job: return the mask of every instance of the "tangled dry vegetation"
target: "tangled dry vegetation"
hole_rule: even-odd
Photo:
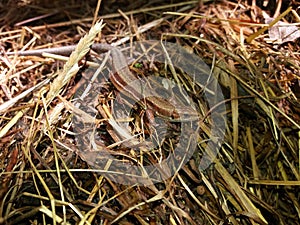
[[[298,30],[300,19],[298,1],[189,1],[176,3],[176,1],[104,1],[98,5],[88,1],[40,1],[1,1],[0,60],[0,138],[0,224],[150,224],[300,224],[299,192],[300,178],[300,128],[300,63]],[[207,169],[199,171],[198,164],[208,141],[212,139],[207,131],[212,126],[209,114],[216,108],[208,109],[198,92],[190,92],[195,102],[203,104],[203,111],[207,118],[203,119],[195,153],[191,159],[170,178],[149,185],[121,184],[96,171],[82,152],[76,149],[75,133],[72,127],[72,115],[77,112],[73,104],[74,94],[80,86],[86,86],[88,78],[84,72],[89,56],[96,53],[88,52],[91,42],[116,43],[121,44],[139,40],[163,40],[175,43],[200,56],[211,69],[218,81],[226,98],[224,102],[226,106],[222,114],[226,122],[225,133],[218,156]],[[110,83],[100,79],[101,90],[98,94],[101,104],[97,109],[100,113],[98,130],[104,141],[98,145],[114,142],[117,135],[104,118],[109,114],[116,91]],[[142,159],[140,166],[157,162],[157,155],[164,157],[171,151],[174,137],[170,135],[162,146],[160,153],[145,152],[137,156],[127,147],[117,144],[111,149],[119,160],[134,163],[136,159]],[[7,52],[67,45],[78,43],[82,41],[75,58],[6,55]],[[131,122],[132,130],[137,129],[148,137],[152,135],[145,121],[145,128]],[[135,66],[130,68],[137,73],[146,74],[146,70]],[[98,19],[103,19],[105,26],[92,26]],[[284,28],[275,27],[278,21],[284,22]],[[266,25],[267,17],[278,19]],[[132,115],[136,121],[141,115],[134,111]],[[88,40],[82,37],[90,31]],[[286,28],[293,29],[292,35]]]

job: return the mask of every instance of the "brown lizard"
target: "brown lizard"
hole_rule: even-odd
[[[128,67],[128,64],[126,59],[122,52],[117,47],[107,44],[98,43],[92,45],[91,49],[98,53],[102,53],[108,51],[112,52],[111,53],[113,71],[110,75],[110,79],[112,83],[118,91],[123,93],[137,101],[141,103],[144,109],[150,108],[152,110],[158,115],[169,118],[178,119],[179,115],[176,110],[175,106],[163,98],[156,96],[149,96],[144,98],[142,93],[138,91],[136,91],[142,88],[135,83],[131,83],[137,79],[131,72]],[[71,54],[75,49],[77,45],[71,45],[69,46],[57,47],[46,49],[29,50],[25,51],[15,52],[7,52],[6,55],[31,56],[41,56],[45,53],[49,53],[54,54],[67,56]],[[197,115],[196,111],[191,112],[191,109],[188,109],[186,113],[189,114]],[[140,99],[144,99],[146,104],[139,100],[142,100]]]

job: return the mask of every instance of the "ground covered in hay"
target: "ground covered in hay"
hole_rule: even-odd
[[[300,224],[300,219],[300,140],[300,107],[299,2],[286,0],[252,1],[130,1],[35,1],[7,0],[0,3],[0,186],[0,224],[119,224],[123,225],[194,224]],[[183,104],[188,98],[194,107],[185,106],[186,120],[178,122],[180,107],[173,109],[169,102],[159,97],[146,97],[138,104],[130,105],[131,94],[117,95],[123,86],[106,77],[129,73],[141,80],[146,79],[145,86],[161,96],[168,80],[182,85],[173,87],[169,99],[175,96]],[[182,47],[179,53],[171,48],[151,51],[151,46],[143,46],[143,54],[150,56],[140,61],[134,61],[134,42],[153,40],[172,43]],[[72,45],[80,43],[71,57],[46,54],[40,56],[13,54],[21,51]],[[116,57],[90,50],[91,43],[106,43],[118,46],[129,53],[127,58],[118,52]],[[131,64],[129,69],[115,70],[125,57]],[[190,68],[196,68],[193,75],[179,67],[182,60]],[[113,70],[106,66],[98,73],[97,68],[106,61],[113,64]],[[173,56],[157,63],[158,56],[163,52]],[[185,144],[194,150],[190,156],[188,151],[176,152]],[[204,68],[207,72],[200,79],[197,70]],[[119,102],[123,110],[117,111],[115,102]],[[152,165],[158,165],[152,171],[145,169]],[[171,157],[168,165],[160,163]],[[131,168],[138,168],[143,172],[139,174]],[[78,98],[85,93],[89,93],[85,99]],[[192,61],[193,57],[198,55],[199,61]],[[160,79],[150,80],[151,75]],[[87,108],[78,108],[78,104]]]

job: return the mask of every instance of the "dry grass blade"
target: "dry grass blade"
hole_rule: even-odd
[[[273,26],[274,25],[290,12],[293,9],[290,7],[286,10],[283,13],[277,17],[267,26],[262,28],[255,33],[251,35],[246,39],[247,43],[251,43],[253,39],[254,39],[260,35],[268,29],[268,28]]]
[[[91,28],[91,29],[88,34],[83,37],[79,42],[76,48],[72,54],[70,55],[69,59],[66,63],[62,72],[58,75],[50,86],[50,89],[47,95],[46,100],[48,104],[56,97],[57,97],[62,88],[78,71],[80,69],[79,64],[78,66],[80,60],[85,56],[90,49],[90,47],[94,42],[95,38],[101,31],[103,27],[102,21],[97,23]]]
[[[250,218],[257,222],[259,222],[261,224],[268,224],[268,223],[263,216],[259,210],[254,205],[251,201],[245,194],[240,187],[232,177],[227,171],[220,163],[216,162],[216,169],[220,174],[224,180],[228,185],[228,187],[235,197],[237,197],[240,201],[240,202],[247,211],[248,212],[252,215]]]

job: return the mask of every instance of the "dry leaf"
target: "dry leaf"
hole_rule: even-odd
[[[300,37],[300,31],[298,27],[285,22],[279,21],[273,26],[268,29],[269,36],[269,40],[274,43],[279,44],[286,43],[284,42],[294,41],[298,38]],[[275,19],[273,18],[265,18],[265,22],[269,24],[270,23]]]

